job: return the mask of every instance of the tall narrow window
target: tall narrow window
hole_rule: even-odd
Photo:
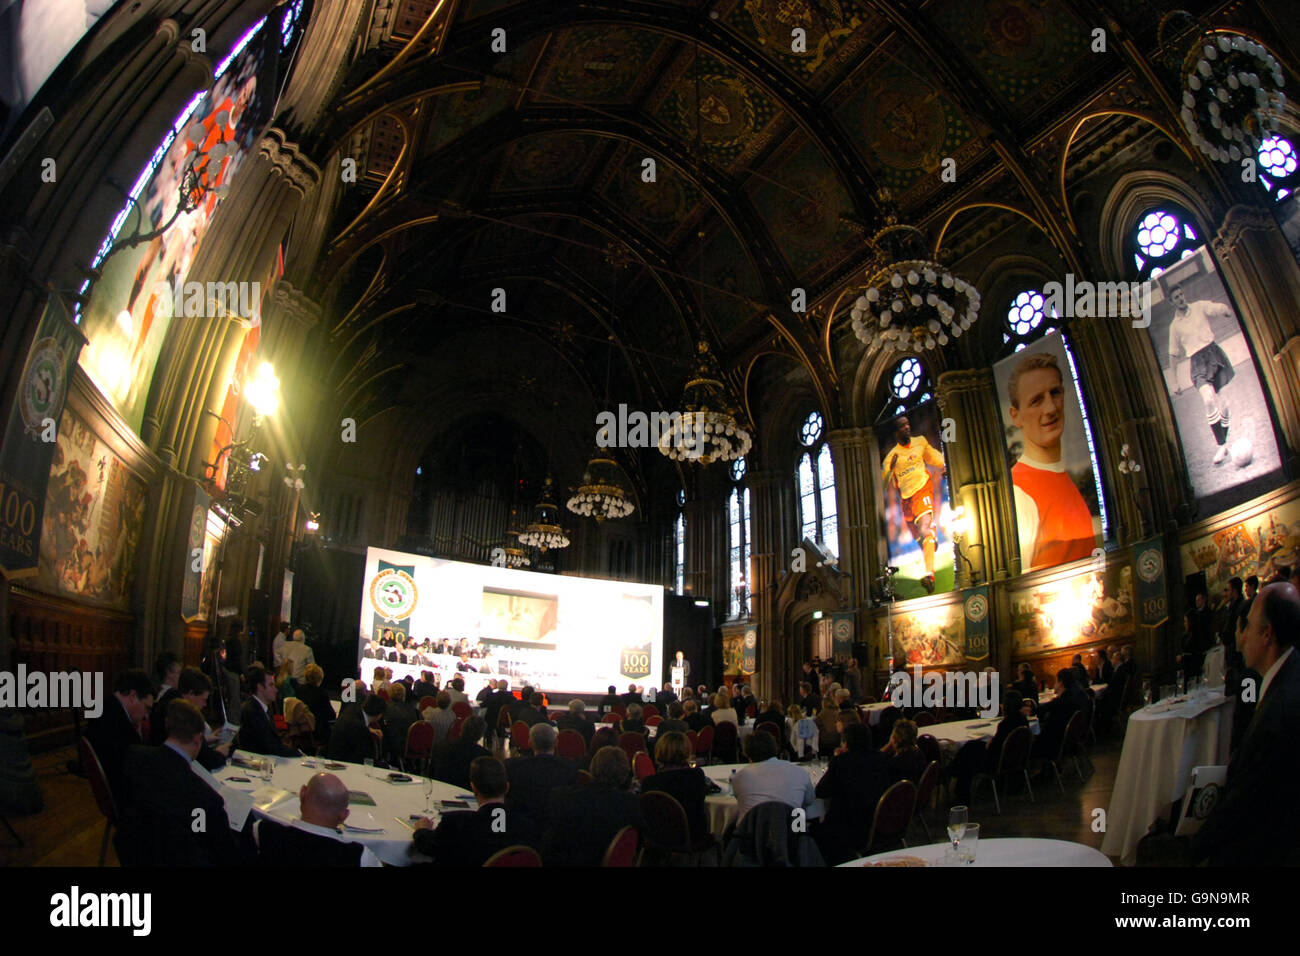
[[[730,617],[734,619],[747,616],[749,612],[750,588],[749,575],[751,551],[750,496],[748,489],[741,484],[746,472],[745,458],[740,458],[733,464],[731,474],[735,484],[728,499],[729,551]]]
[[[838,555],[838,531],[834,468],[829,446],[824,439],[824,423],[821,415],[814,411],[808,415],[800,429],[799,441],[807,450],[800,459],[796,476],[799,505],[801,536],[824,543],[830,551]]]
[[[684,593],[685,541],[685,520],[684,513],[679,511],[674,526],[674,571],[675,593],[680,596]],[[685,496],[684,492],[679,492],[678,499],[679,507],[684,505]]]

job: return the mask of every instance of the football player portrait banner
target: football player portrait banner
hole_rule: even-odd
[[[57,430],[69,390],[72,371],[85,341],[57,294],[51,293],[25,363],[0,448],[0,567],[9,578],[32,576],[37,573],[47,485],[57,445]]]
[[[945,460],[940,439],[940,423],[935,402],[926,401],[877,425],[876,434],[881,454],[882,522],[889,564],[899,569],[893,580],[898,599],[907,599],[950,590],[954,587],[953,547],[946,530],[948,495]]]

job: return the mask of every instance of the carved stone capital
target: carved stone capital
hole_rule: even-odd
[[[829,443],[836,449],[867,449],[870,432],[867,428],[854,427],[831,430],[825,435]]]
[[[1264,231],[1276,228],[1276,222],[1268,211],[1259,207],[1239,204],[1229,209],[1212,242],[1215,253],[1221,258],[1227,258],[1234,254],[1246,232],[1257,230]]]
[[[281,280],[276,286],[272,299],[277,316],[291,320],[306,329],[310,329],[320,320],[321,308],[317,302],[285,280]]]
[[[282,175],[305,195],[313,191],[321,180],[321,170],[316,164],[302,153],[297,144],[289,142],[282,130],[272,127],[267,130],[262,139],[260,146],[261,155],[265,156]]]

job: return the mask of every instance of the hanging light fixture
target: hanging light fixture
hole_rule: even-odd
[[[733,461],[746,455],[752,446],[751,434],[740,422],[740,412],[730,401],[719,362],[712,353],[704,336],[703,313],[703,290],[704,232],[702,228],[698,231],[699,247],[699,274],[697,288],[697,309],[700,319],[700,329],[695,368],[684,389],[681,412],[671,413],[670,427],[659,435],[658,444],[660,452],[675,461],[692,461],[707,465],[714,461]],[[700,76],[701,66],[698,39],[695,46],[696,126],[696,181],[701,181],[700,171],[703,155],[700,108],[701,100]]]
[[[531,566],[532,562],[525,549],[521,546],[518,525],[518,517],[516,509],[512,508],[509,525],[504,537],[503,549],[505,566],[514,569],[523,569]]]
[[[594,517],[598,523],[608,519],[616,519],[628,516],[635,510],[635,505],[629,500],[621,483],[617,463],[599,447],[588,463],[581,485],[567,503],[568,510],[583,517]]]
[[[544,553],[550,550],[558,550],[569,546],[570,540],[563,528],[559,523],[559,511],[555,501],[554,481],[549,474],[545,480],[542,492],[533,514],[533,520],[518,536],[518,542],[535,548]]]
[[[1210,31],[1198,37],[1184,59],[1181,71],[1183,87],[1181,117],[1192,141],[1204,154],[1221,163],[1238,162],[1244,157],[1254,157],[1269,131],[1278,131],[1286,97],[1283,91],[1285,77],[1280,63],[1265,46],[1250,38],[1233,32]]]
[[[916,352],[943,346],[969,329],[977,319],[981,300],[978,289],[939,263],[931,260],[925,234],[917,227],[899,223],[891,211],[884,226],[868,242],[875,254],[867,272],[868,280],[851,306],[852,327],[856,336],[871,349],[880,348],[902,352]],[[882,190],[882,202],[889,203],[889,193]]]

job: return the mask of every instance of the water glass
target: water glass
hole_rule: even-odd
[[[1180,697],[1186,692],[1186,678],[1182,670],[1180,670],[1177,675],[1177,692]]]
[[[366,758],[363,760],[364,770],[364,774],[368,777],[373,777],[374,764],[375,762],[373,758]]]
[[[948,835],[954,850],[956,850],[963,838],[968,826],[968,808],[964,806],[955,806],[950,808],[947,829]]]
[[[1173,697],[1175,693],[1175,685],[1161,685],[1160,690],[1159,699],[1162,701],[1167,700]]]
[[[977,848],[980,830],[980,823],[966,823],[965,832],[957,849],[958,859],[965,864],[973,864],[976,860]]]
[[[1152,687],[1149,680],[1144,680],[1142,684],[1142,698],[1144,706],[1149,706],[1152,702]]]
[[[275,764],[274,758],[270,757],[264,757],[260,763],[261,778],[269,784],[273,779],[273,775]]]

